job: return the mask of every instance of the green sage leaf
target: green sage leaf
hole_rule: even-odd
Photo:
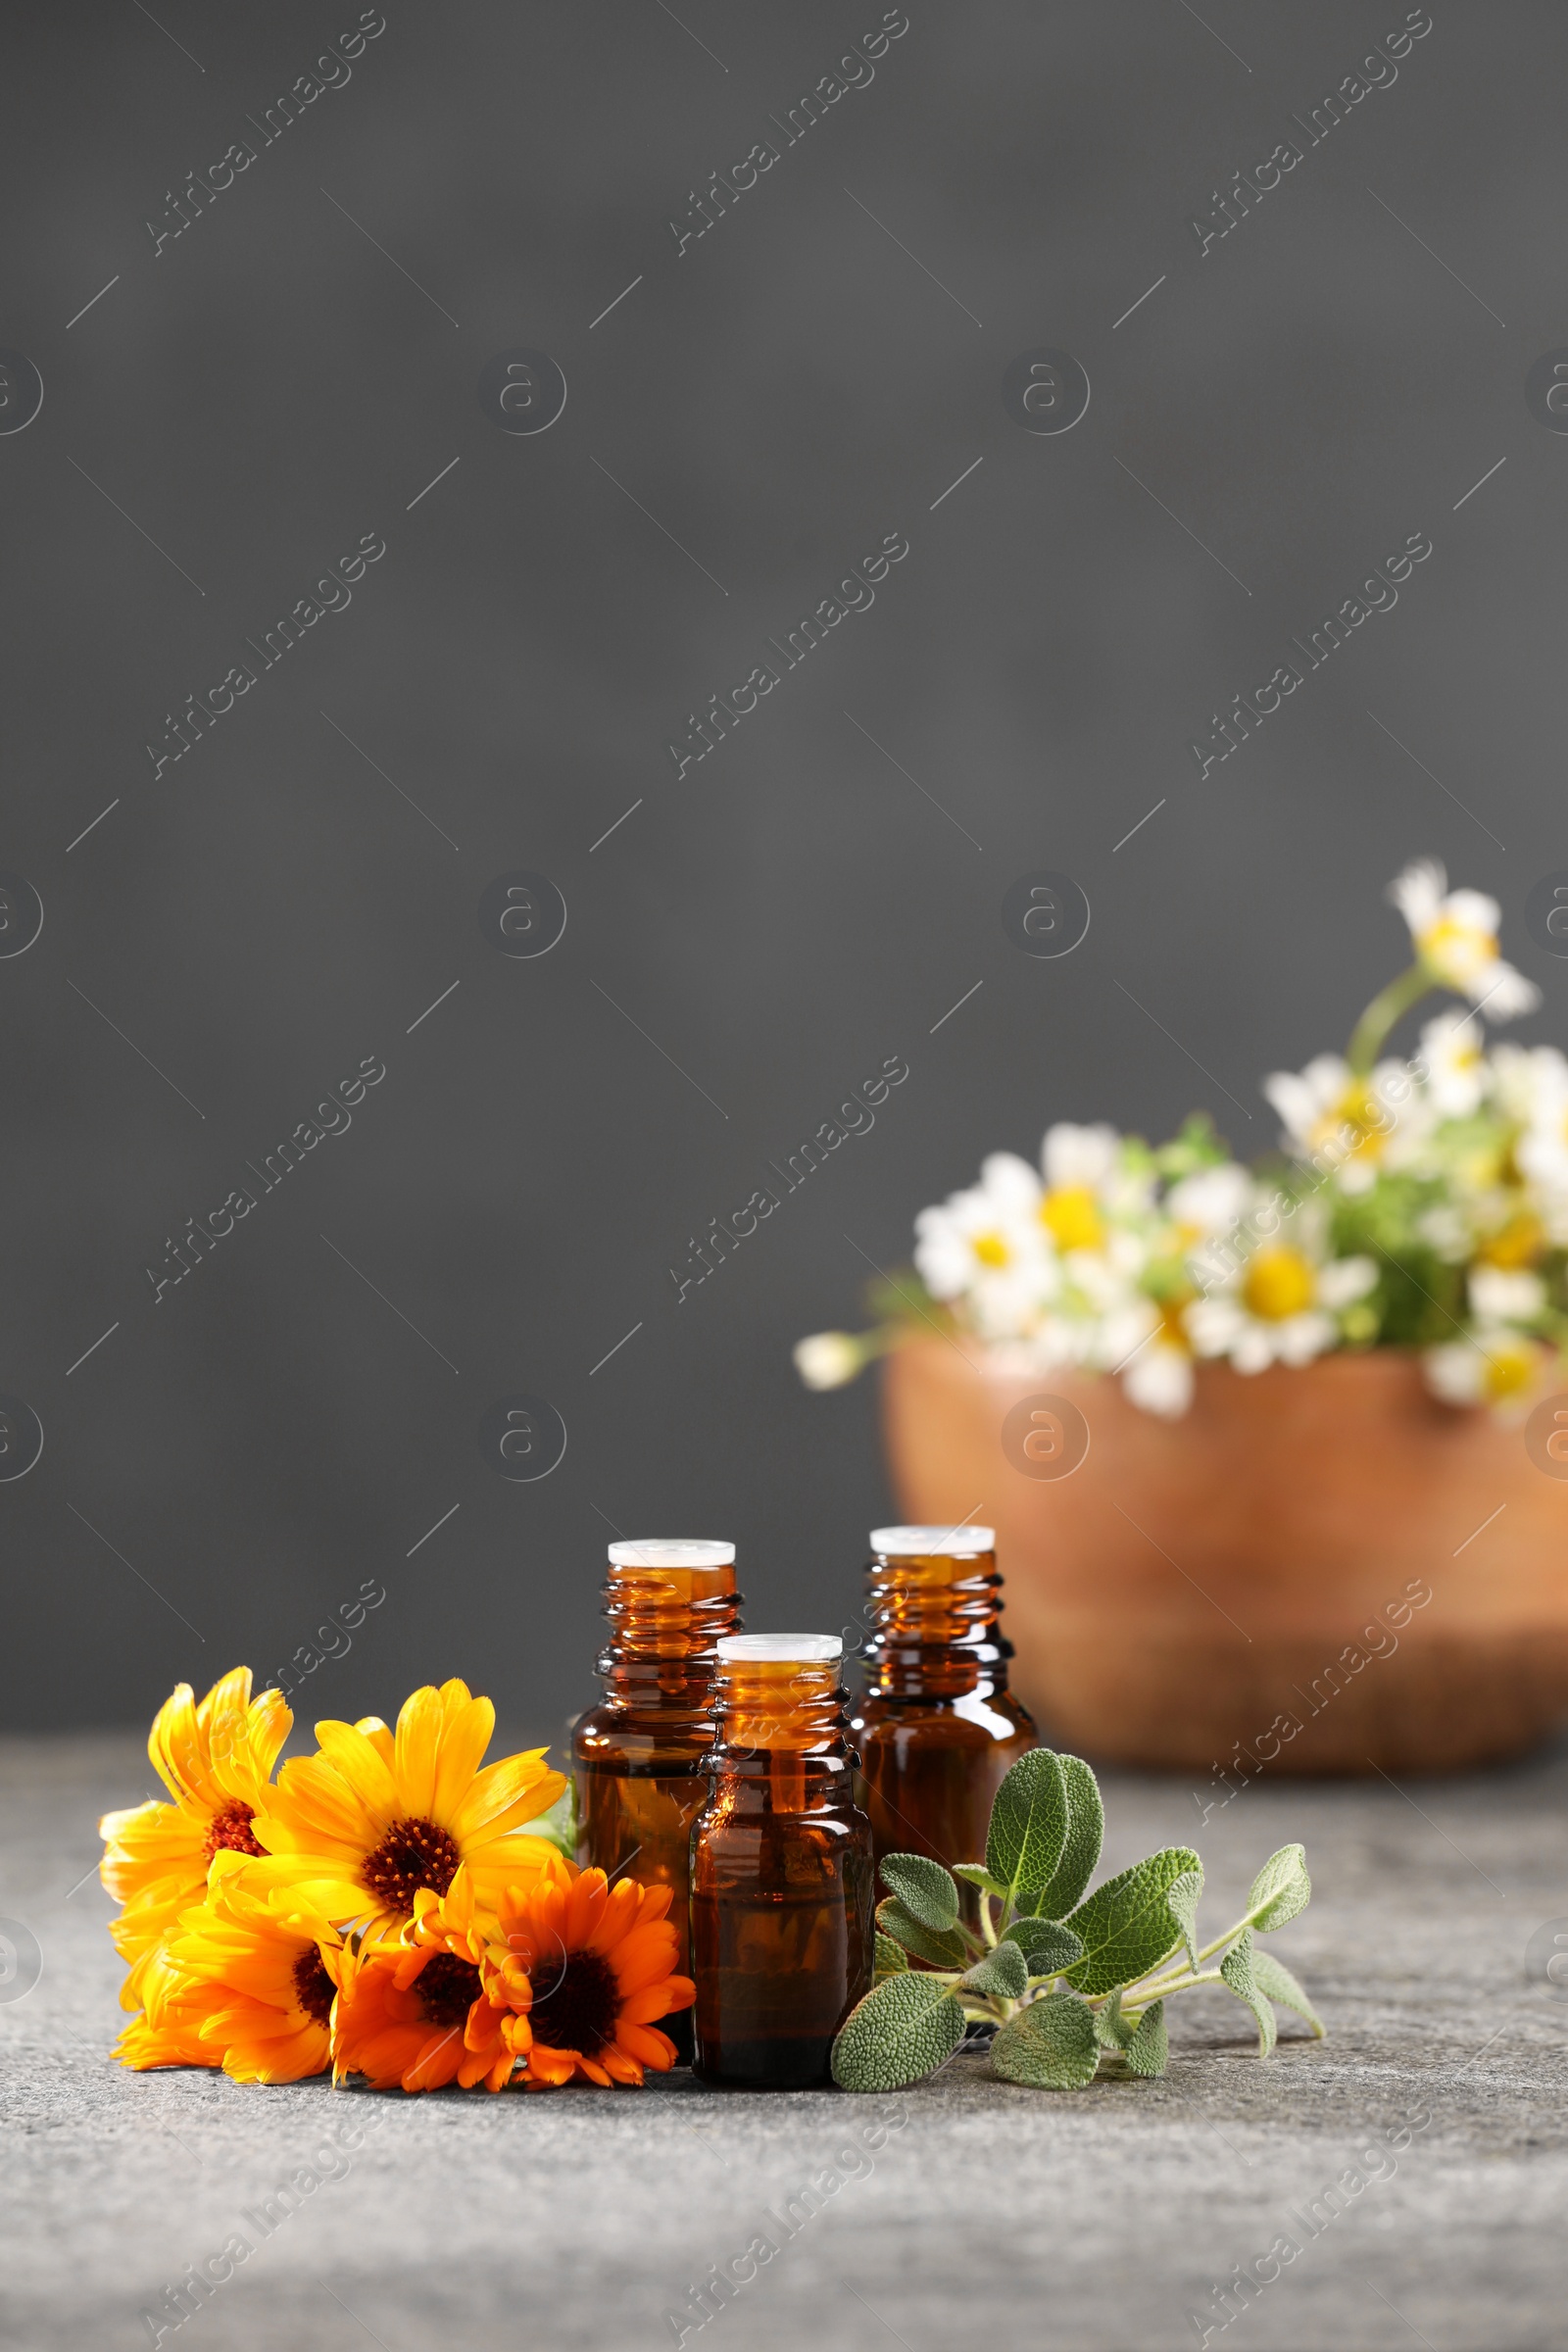
[[[832,2048],[831,2067],[835,2082],[849,2091],[886,2091],[902,2088],[930,2075],[960,2043],[966,2027],[959,2004],[946,1985],[929,1976],[906,1971],[887,1979],[862,1998],[840,2031]]]
[[[1011,1999],[1021,1999],[1027,1989],[1029,1971],[1023,1952],[1015,1942],[1004,1940],[966,1971],[959,1981],[960,1987],[990,1995],[995,1994]]]
[[[983,1865],[970,1863],[959,1863],[953,1865],[954,1876],[994,1896],[1004,1897],[1007,1892],[1007,1886],[993,1878]]]
[[[1182,1873],[1167,1889],[1166,1903],[1186,1947],[1193,1972],[1198,1973],[1196,1913],[1203,1885],[1203,1873],[1200,1863],[1196,1870]]]
[[[1058,1922],[1031,1916],[1011,1922],[1001,1940],[1015,1943],[1022,1948],[1031,1976],[1054,1976],[1061,1973],[1082,1957],[1083,1947],[1080,1937]]]
[[[1157,2078],[1165,2073],[1168,2061],[1168,2035],[1164,2014],[1164,2003],[1160,1999],[1144,2011],[1123,2052],[1123,2062],[1132,2074],[1147,2079]]]
[[[1025,1753],[1003,1780],[994,1800],[987,1837],[986,1867],[1020,1910],[1035,1909],[1035,1899],[1056,1871],[1067,1831],[1068,1806],[1061,1761],[1052,1750],[1041,1747]]]
[[[904,1950],[894,1939],[877,1930],[875,1934],[874,1974],[878,1978],[907,1970],[908,1962]]]
[[[940,1933],[953,1930],[958,1916],[958,1891],[953,1876],[940,1864],[924,1856],[901,1853],[885,1856],[880,1867],[884,1885],[922,1925]]]
[[[1069,1984],[1089,1996],[1135,1982],[1161,1961],[1179,1942],[1167,1899],[1169,1890],[1178,1878],[1201,1867],[1192,1848],[1166,1848],[1104,1883],[1073,1912],[1066,1923],[1084,1943],[1084,1958],[1065,1973]]]
[[[1103,2049],[1119,2054],[1133,2037],[1136,2028],[1133,2022],[1124,2020],[1121,2014],[1121,1990],[1118,1986],[1104,2006],[1093,2012],[1096,2038]]]
[[[1270,1933],[1292,1921],[1305,1909],[1310,1898],[1311,1887],[1300,1843],[1293,1843],[1282,1848],[1269,1858],[1257,1875],[1249,1895],[1247,1919],[1260,1933]]]
[[[1059,1857],[1052,1878],[1031,1906],[1042,1916],[1060,1921],[1078,1904],[1100,1860],[1103,1838],[1103,1807],[1097,1781],[1090,1767],[1076,1755],[1059,1757],[1067,1805],[1067,1830]]]
[[[991,2044],[991,2070],[1004,2080],[1034,2086],[1061,2089],[1080,2087],[1092,2081],[1098,2069],[1099,2053],[1092,2011],[1072,1993],[1057,1990],[1030,2004],[1000,2029]]]
[[[887,1897],[877,1906],[876,1923],[883,1934],[919,1958],[938,1968],[963,1970],[972,1958],[970,1948],[956,1932],[942,1934],[928,1928],[918,1920],[895,1897]]]
[[[1251,2011],[1258,2028],[1260,2057],[1266,2058],[1277,2040],[1277,2027],[1273,2011],[1255,1981],[1252,1930],[1248,1927],[1222,1960],[1220,1974],[1224,1983]]]
[[[1255,1947],[1251,1953],[1251,1967],[1254,1985],[1269,2001],[1293,2011],[1308,2023],[1315,2036],[1325,2037],[1327,2030],[1294,1974],[1269,1952]]]

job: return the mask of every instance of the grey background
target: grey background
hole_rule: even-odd
[[[906,1256],[914,1211],[1061,1116],[1165,1131],[1201,1103],[1249,1155],[1275,1140],[1257,1078],[1337,1044],[1404,946],[1383,885],[1422,850],[1504,901],[1506,949],[1547,991],[1528,1036],[1560,1036],[1566,974],[1523,934],[1530,883],[1561,864],[1562,441],[1526,411],[1528,365],[1564,340],[1561,11],[1436,5],[1434,29],[1232,236],[1201,254],[1187,221],[1403,20],[1402,7],[965,6],[909,5],[910,29],[710,232],[678,255],[667,224],[882,16],[876,5],[399,6],[352,70],[156,259],[144,220],[238,137],[358,11],[164,4],[13,16],[1,90],[5,342],[42,369],[44,410],[0,451],[9,721],[0,858],[43,895],[42,937],[0,970],[6,1063],[0,1385],[42,1416],[44,1457],[1,1495],[8,1723],[141,1722],[171,1687],[248,1658],[264,1679],[368,1577],[388,1598],[307,1691],[304,1714],[391,1711],[415,1682],[460,1672],[544,1735],[590,1692],[599,1563],[613,1529],[734,1536],[754,1624],[841,1624],[856,1595],[865,1529],[884,1511],[872,1386],[809,1397],[788,1360],[801,1333],[854,1320],[867,1266]],[[1188,740],[1418,529],[1435,555],[1235,758],[1200,781]],[[677,781],[665,742],[893,530],[910,555],[712,756]],[[665,1269],[890,1054],[911,1071],[876,1117],[683,1303]],[[155,1305],[143,1268],[368,1054],[386,1079],[191,1277]],[[388,553],[184,760],[154,776],[144,745],[368,531]],[[1089,938],[1059,963],[1019,955],[1000,926],[1007,884],[1043,865],[1072,873],[1094,905]],[[1070,349],[1094,385],[1088,416],[1060,439],[1022,432],[1002,409],[1002,370],[1034,344]],[[514,344],[550,351],[570,392],[548,435],[510,437],[479,412],[480,367]],[[544,1483],[507,1484],[479,1458],[480,1414],[515,1391],[549,1398],[570,1442]],[[549,874],[570,916],[548,957],[501,956],[478,934],[481,892],[516,867]]]

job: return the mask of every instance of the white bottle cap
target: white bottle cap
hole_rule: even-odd
[[[778,1634],[774,1635],[744,1635],[721,1637],[716,1644],[720,1661],[740,1663],[759,1662],[828,1663],[842,1658],[843,1644],[840,1637]]]
[[[611,1566],[625,1568],[647,1568],[712,1569],[733,1564],[736,1554],[735,1544],[715,1541],[676,1539],[643,1539],[611,1544],[608,1555]]]
[[[995,1549],[995,1532],[992,1527],[968,1524],[960,1527],[923,1526],[886,1527],[870,1531],[870,1545],[874,1552],[896,1556],[962,1556]]]

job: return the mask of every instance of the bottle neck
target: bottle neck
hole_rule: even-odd
[[[1002,1583],[992,1551],[968,1554],[874,1555],[867,1572],[868,1620],[872,1631],[864,1650],[868,1691],[885,1697],[956,1698],[977,1691],[991,1693],[1007,1689],[1006,1660],[1013,1652],[999,1627]]]
[[[848,1690],[839,1683],[840,1662],[748,1661],[722,1661],[718,1678],[719,1732],[710,1763],[719,1803],[745,1807],[761,1801],[773,1813],[802,1813],[822,1810],[846,1797],[856,1758],[847,1740]]]
[[[604,1609],[611,1636],[597,1662],[607,1700],[632,1711],[712,1718],[717,1641],[737,1630],[741,1598],[736,1590],[732,1565],[715,1568],[612,1567],[606,1586]]]

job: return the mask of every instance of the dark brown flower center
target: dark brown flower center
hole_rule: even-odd
[[[363,1861],[361,1881],[389,1909],[403,1914],[413,1913],[415,1893],[425,1887],[439,1896],[446,1894],[462,1859],[453,1838],[426,1818],[409,1817],[395,1824]]]
[[[215,1814],[207,1833],[204,1849],[206,1858],[210,1861],[217,1850],[224,1849],[260,1857],[266,1850],[257,1840],[251,1829],[255,1808],[242,1800],[229,1800]]]
[[[534,2039],[550,2047],[596,2057],[603,2046],[613,2041],[620,2006],[619,1990],[612,1966],[601,1954],[579,1950],[568,1955],[559,1981],[541,1995],[536,1991],[529,2014]]]
[[[426,2019],[434,2024],[461,2028],[481,1989],[480,1974],[476,1966],[450,1953],[438,1953],[426,1963],[417,1980],[416,1987]]]
[[[292,1972],[296,2002],[314,2022],[323,2026],[328,2024],[336,1987],[322,1961],[318,1948],[314,1944],[297,1959]]]

